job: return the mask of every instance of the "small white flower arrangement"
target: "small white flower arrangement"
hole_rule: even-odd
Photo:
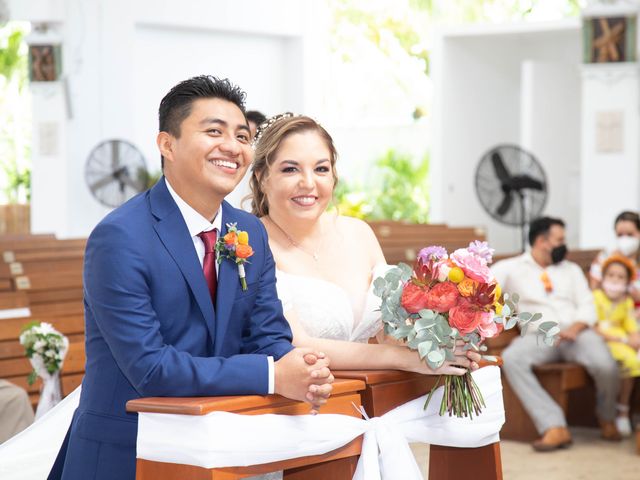
[[[44,378],[48,375],[52,376],[59,372],[62,367],[69,343],[67,337],[62,334],[58,331],[49,323],[41,322],[43,323],[32,323],[26,326],[20,336],[20,342],[25,348],[25,355],[29,358],[34,369],[30,374],[28,378],[29,385],[33,384],[39,375]]]

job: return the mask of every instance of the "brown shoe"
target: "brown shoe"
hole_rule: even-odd
[[[552,427],[546,430],[541,438],[533,442],[532,447],[539,452],[546,452],[568,447],[572,442],[571,436],[566,427]]]
[[[614,422],[600,421],[601,432],[601,436],[604,440],[611,441],[621,441],[622,437],[616,427]]]

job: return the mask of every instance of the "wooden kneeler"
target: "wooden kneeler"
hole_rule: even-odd
[[[305,457],[254,466],[209,469],[188,465],[157,462],[138,459],[136,466],[136,480],[233,480],[275,471],[284,471],[284,480],[296,480],[351,479],[355,471],[362,444],[362,436],[342,447],[322,455]],[[264,396],[195,397],[187,398],[144,398],[128,401],[127,410],[131,412],[143,412],[194,415],[203,415],[215,411],[223,411],[249,415],[265,414],[270,413],[292,415],[300,415],[307,414],[311,407],[307,404],[287,399],[278,395]],[[322,413],[341,414],[361,418],[354,405],[361,406],[360,392],[366,388],[363,381],[351,379],[340,379],[335,381],[332,394],[326,405],[322,407]]]
[[[381,416],[394,408],[423,395],[432,389],[438,377],[391,370],[371,370],[369,371],[334,371],[335,378],[351,378],[361,380],[366,383],[366,389],[362,394],[362,403],[369,417]],[[459,448],[434,445],[430,445],[429,466],[429,478],[440,480],[459,480],[469,477],[469,465],[473,465],[473,480],[503,480],[500,449],[500,443],[496,443],[477,448]]]

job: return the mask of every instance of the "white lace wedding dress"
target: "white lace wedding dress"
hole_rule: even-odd
[[[291,274],[277,270],[278,292],[285,311],[293,307],[309,336],[358,342],[365,342],[381,328],[379,312],[379,299],[373,295],[372,286],[356,298],[352,298],[343,288],[331,282],[317,278]],[[59,450],[79,400],[81,387],[79,387],[29,428],[0,445],[0,480],[45,480]],[[381,265],[373,270],[372,279],[384,273],[389,266]],[[281,477],[277,473],[258,477],[262,480],[274,480]]]

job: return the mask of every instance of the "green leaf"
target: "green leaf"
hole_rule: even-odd
[[[420,356],[421,359],[425,359],[423,358],[432,350],[433,346],[433,342],[428,340],[421,342],[418,346],[418,352]]]
[[[506,323],[504,328],[507,330],[509,330],[516,326],[517,322],[517,317],[510,317]]]
[[[531,320],[534,321],[536,321],[542,318],[542,314],[540,313],[535,313],[532,318]]]
[[[502,310],[502,316],[505,317],[505,318],[510,316],[512,312],[511,308],[509,307],[508,303],[505,303]]]
[[[430,366],[435,369],[439,368],[444,362],[445,356],[441,350],[438,349],[430,351],[427,355],[427,360]]]
[[[37,379],[37,374],[35,370],[33,370],[29,375],[27,379],[27,381],[29,385],[33,385]]]
[[[531,313],[527,312],[522,312],[518,314],[518,317],[522,320],[529,320],[531,319],[533,315]]]
[[[517,293],[513,293],[511,296],[511,301],[515,304],[519,303],[520,298],[518,294]]]
[[[435,319],[437,313],[432,310],[427,309],[423,309],[418,312],[421,318],[430,320]]]

